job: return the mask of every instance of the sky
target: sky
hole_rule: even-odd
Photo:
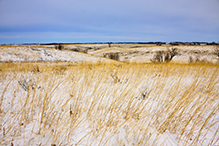
[[[191,42],[195,41],[208,42],[219,42],[219,0],[0,0],[0,44],[42,43],[79,43],[102,42],[149,42],[153,41],[172,42],[176,41]]]

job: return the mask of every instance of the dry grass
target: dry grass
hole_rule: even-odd
[[[55,64],[37,63],[22,63],[18,64],[8,63],[0,64],[1,89],[0,102],[1,113],[0,114],[0,145],[8,145],[12,144],[17,145],[49,145],[53,144],[60,145],[167,145],[170,137],[174,137],[176,141],[171,144],[180,145],[214,145],[218,144],[219,136],[218,132],[219,118],[219,70],[218,66],[208,65],[187,65],[165,64],[82,64],[78,65],[66,63]]]

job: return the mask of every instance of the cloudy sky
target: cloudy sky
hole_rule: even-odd
[[[168,42],[175,41],[196,41],[219,42],[219,0],[0,0],[0,44],[7,43],[33,43],[70,42],[76,43],[81,42],[137,42],[160,41],[164,41]]]

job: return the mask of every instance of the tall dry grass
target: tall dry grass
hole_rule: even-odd
[[[58,145],[166,145],[170,144],[177,145],[215,145],[219,143],[219,136],[218,132],[219,122],[219,70],[218,66],[206,65],[187,65],[165,64],[80,64],[78,65],[66,63],[60,64],[32,63],[23,63],[17,64],[9,63],[5,63],[0,65],[1,70],[0,75],[1,79],[0,106],[1,110],[0,117],[0,145],[36,145],[49,145],[53,144]]]

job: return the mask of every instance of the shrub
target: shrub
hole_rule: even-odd
[[[172,58],[178,54],[177,48],[170,48],[172,49],[168,49],[167,51],[161,50],[163,51],[157,51],[155,54],[154,58],[150,60],[153,62],[156,63],[168,62],[172,60]]]
[[[70,49],[73,51],[80,52],[87,53],[88,49],[92,49],[90,48],[86,48],[79,47],[75,48]]]
[[[119,53],[117,52],[115,53],[107,53],[102,56],[108,58],[110,59],[119,60]]]
[[[215,50],[214,54],[216,54],[219,58],[219,47],[215,47],[215,49],[213,50]]]
[[[63,47],[60,43],[59,45],[57,45],[56,44],[55,49],[59,50],[63,50],[64,49],[64,45]]]

